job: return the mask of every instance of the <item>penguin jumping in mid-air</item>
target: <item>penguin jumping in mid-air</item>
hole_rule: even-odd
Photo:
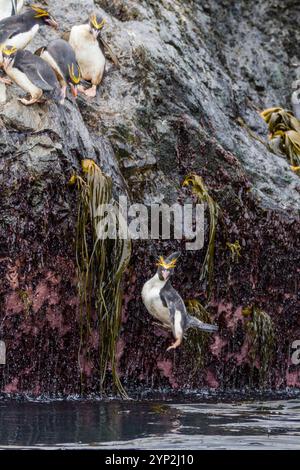
[[[29,9],[22,14],[8,17],[0,21],[0,65],[2,62],[2,56],[1,51],[7,46],[12,46],[18,49],[24,49],[32,40],[37,33],[41,25],[46,25],[57,28],[57,23],[51,14],[46,10],[32,4]]]
[[[0,0],[0,21],[4,19],[5,18],[15,15],[20,12],[23,6],[24,2],[24,0]]]
[[[33,54],[27,50],[18,50],[14,47],[8,46],[2,50],[3,58],[3,64],[6,74],[19,86],[26,92],[30,94],[31,99],[22,98],[20,101],[27,106],[41,101],[43,97],[50,98],[57,102],[61,103],[62,99],[62,92],[59,83],[53,70],[45,61],[38,56]]]
[[[218,326],[205,323],[188,314],[184,302],[178,292],[172,286],[170,280],[176,266],[180,253],[176,252],[171,255],[167,258],[160,257],[157,265],[158,267],[156,274],[149,280],[145,284],[142,290],[142,296],[143,302],[148,311],[153,317],[161,322],[163,326],[172,331],[175,341],[166,351],[178,348],[182,342],[185,332],[190,328],[197,328],[203,331],[212,333],[218,330]]]
[[[76,99],[77,95],[77,88],[81,80],[81,73],[76,58],[74,50],[68,42],[62,39],[57,39],[49,43],[46,47],[43,47],[34,53],[38,55],[50,65],[56,74],[62,88],[62,96],[64,101],[66,95],[67,85],[69,84],[73,95]]]
[[[75,52],[76,58],[80,68],[83,80],[91,82],[92,86],[87,89],[80,87],[79,90],[89,97],[96,97],[97,88],[100,84],[104,75],[106,59],[102,49],[100,45],[99,38],[102,29],[106,21],[97,14],[93,13],[88,24],[81,25],[77,25],[72,28],[70,33],[69,42]]]

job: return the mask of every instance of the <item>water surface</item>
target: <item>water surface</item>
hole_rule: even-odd
[[[14,448],[63,449],[73,448],[108,449],[203,449],[300,449],[300,399],[276,401],[256,401],[228,403],[181,403],[101,401],[68,401],[38,402],[0,401],[0,449]]]

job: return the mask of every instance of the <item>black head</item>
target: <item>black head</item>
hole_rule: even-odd
[[[37,5],[30,5],[30,10],[29,10],[33,16],[33,17],[37,22],[46,24],[47,25],[55,28],[56,29],[58,28],[58,24],[54,17],[44,8]]]
[[[178,258],[179,258],[181,253],[177,252],[172,253],[169,257],[165,258],[162,256],[160,256],[157,265],[158,266],[157,273],[161,281],[166,281],[170,279],[174,272]]]
[[[79,67],[77,63],[76,62],[69,65],[68,64],[68,69],[69,73],[68,82],[71,88],[73,96],[76,98],[78,93],[77,88],[81,80],[81,72]]]
[[[101,29],[102,30],[106,22],[106,20],[102,17],[96,13],[92,13],[90,17],[89,22],[90,30],[96,40],[97,38],[101,33]]]

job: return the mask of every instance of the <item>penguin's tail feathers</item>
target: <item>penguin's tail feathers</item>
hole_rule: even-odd
[[[211,333],[218,331],[218,329],[219,329],[217,325],[209,324],[202,322],[196,318],[192,316],[189,316],[188,319],[188,328],[197,328],[203,331]]]

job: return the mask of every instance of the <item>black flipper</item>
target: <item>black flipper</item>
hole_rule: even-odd
[[[54,101],[60,102],[61,98],[61,90],[55,74],[51,67],[42,59],[38,56],[33,54],[26,50],[19,50],[16,55],[14,63],[14,67],[15,67],[26,75],[32,83],[49,95]]]
[[[162,290],[160,293],[161,300],[164,306],[164,307],[168,308],[170,316],[170,321],[173,326],[174,324],[175,314],[176,310],[176,306],[175,302],[166,295],[165,296],[165,292]]]
[[[185,305],[182,299],[178,293],[171,285],[172,284],[167,283],[165,287],[160,291],[160,295],[163,305],[168,308],[170,316],[170,320],[172,325],[172,329],[175,337],[174,324],[176,311],[179,311],[181,314],[181,324],[182,332],[184,333],[187,327],[187,314]]]
[[[116,67],[120,68],[120,63],[116,55],[111,48],[107,42],[100,36],[99,35],[98,40],[99,44],[104,55],[106,55],[105,52],[106,50],[107,52],[107,54]]]
[[[192,328],[197,328],[201,330],[202,331],[204,331],[212,333],[218,331],[218,326],[216,325],[209,324],[202,322],[195,317],[188,315],[188,318],[187,329]]]
[[[31,11],[28,11],[20,15],[14,14],[16,15],[11,16],[0,21],[0,44],[5,44],[3,43],[9,44],[7,41],[15,36],[19,34],[28,32],[35,24],[38,24],[38,20],[34,18]]]

